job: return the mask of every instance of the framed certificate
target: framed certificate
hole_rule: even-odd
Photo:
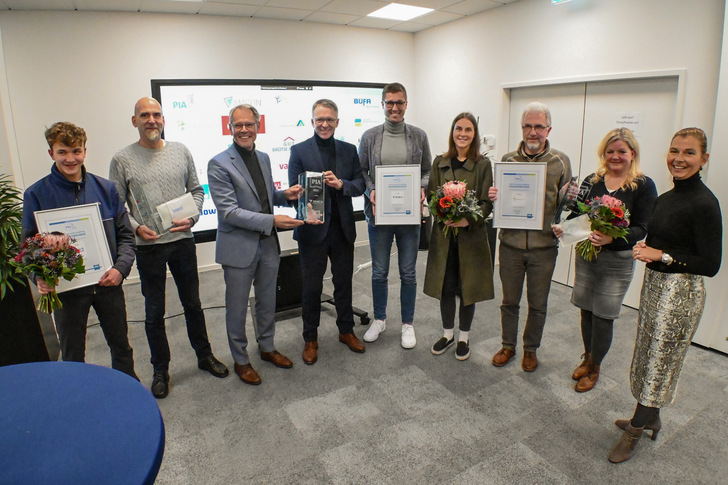
[[[420,186],[421,178],[419,165],[380,165],[375,167],[375,225],[421,225],[421,191]]]
[[[538,230],[543,229],[544,207],[545,203],[546,163],[538,162],[495,162],[494,167],[494,184],[498,191],[498,197],[494,206],[493,227],[500,228]]]
[[[84,260],[85,273],[76,275],[72,282],[61,279],[55,290],[59,293],[73,289],[92,285],[97,283],[105,272],[112,267],[113,263],[103,225],[98,203],[88,204],[41,211],[36,211],[34,215],[39,232],[60,232],[66,234],[75,239],[74,245],[80,250]]]

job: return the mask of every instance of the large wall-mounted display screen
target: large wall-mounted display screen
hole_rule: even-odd
[[[243,103],[255,106],[262,116],[256,147],[270,156],[274,182],[277,188],[284,189],[288,187],[288,175],[287,170],[291,146],[312,136],[311,113],[312,103],[321,98],[331,99],[338,105],[340,122],[335,134],[336,138],[358,146],[362,132],[384,122],[384,116],[380,101],[383,84],[351,83],[339,83],[320,81],[264,80],[152,80],[152,96],[162,104],[165,120],[165,139],[184,143],[192,153],[200,182],[205,190],[205,200],[200,221],[192,228],[198,238],[204,233],[214,233],[217,226],[217,216],[207,183],[207,164],[212,157],[229,147],[233,141],[228,126],[229,109]],[[363,211],[363,197],[354,200],[354,211]],[[291,208],[276,208],[276,214],[296,214]]]

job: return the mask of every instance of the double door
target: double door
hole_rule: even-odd
[[[578,177],[580,181],[596,170],[598,161],[597,147],[608,131],[620,125],[634,130],[640,149],[640,167],[642,172],[654,180],[659,194],[672,188],[672,182],[666,166],[666,156],[671,136],[678,127],[678,76],[656,77],[574,83],[516,88],[510,89],[508,150],[513,150],[521,140],[520,117],[523,109],[529,102],[540,101],[548,106],[552,115],[552,130],[549,136],[551,146],[566,153],[571,161],[573,175]],[[575,253],[572,247],[560,249],[553,280],[573,287]],[[644,269],[644,264],[637,263],[633,280],[623,303],[634,308],[638,308]]]

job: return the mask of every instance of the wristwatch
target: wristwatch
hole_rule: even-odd
[[[669,266],[670,265],[672,264],[674,260],[673,259],[668,253],[663,253],[661,258],[661,262]]]

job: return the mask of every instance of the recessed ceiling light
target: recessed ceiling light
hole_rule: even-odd
[[[435,9],[407,5],[396,3],[392,3],[367,15],[369,17],[374,17],[395,20],[407,21],[431,12]]]

